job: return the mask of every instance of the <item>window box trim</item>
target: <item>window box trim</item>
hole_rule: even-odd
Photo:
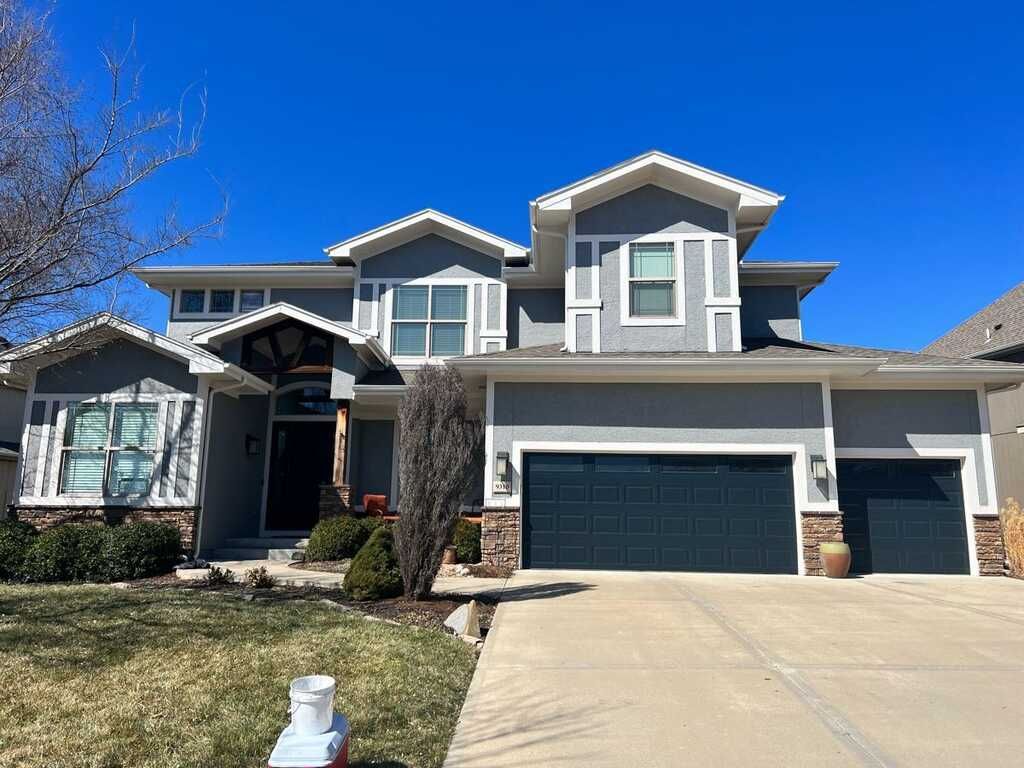
[[[174,288],[172,292],[171,317],[171,322],[214,320],[222,320],[262,309],[270,304],[271,288],[267,288],[197,287],[189,287]],[[203,310],[199,312],[182,312],[180,306],[181,294],[185,291],[203,291]],[[231,312],[214,312],[210,309],[213,291],[232,291],[234,295]],[[241,294],[243,292],[263,292],[263,303],[260,308],[241,311]]]
[[[391,358],[393,363],[400,366],[417,366],[426,363],[433,364],[442,363],[455,357],[472,355],[477,342],[475,338],[475,314],[478,310],[475,301],[476,285],[480,288],[480,301],[484,303],[488,284],[502,285],[501,281],[493,278],[432,278],[389,278],[376,281],[387,286],[380,298],[384,303],[383,324],[381,331],[381,341]],[[466,320],[393,320],[395,289],[404,286],[457,286],[464,287],[466,291]],[[426,356],[396,355],[392,353],[393,343],[393,328],[395,323],[426,323],[428,327],[426,342]],[[446,324],[462,324],[465,329],[462,355],[446,356],[430,356],[431,336],[429,326],[433,324]],[[433,292],[429,291],[427,314],[429,319],[431,308]],[[486,313],[481,319],[486,321]],[[479,311],[486,312],[486,307]]]
[[[620,325],[628,327],[662,327],[685,326],[686,322],[684,242],[689,241],[703,241],[705,238],[675,234],[656,233],[647,235],[631,236],[616,236],[619,241],[619,287]],[[630,256],[631,244],[668,243],[673,247],[674,285],[674,316],[631,316],[631,285],[635,282],[668,282],[667,280],[631,278],[630,273]]]

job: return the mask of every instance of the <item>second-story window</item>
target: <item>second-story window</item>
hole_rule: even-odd
[[[392,354],[396,356],[413,357],[450,357],[464,354],[467,317],[467,286],[428,285],[399,286],[394,290],[392,319]]]
[[[179,293],[179,312],[185,314],[202,313],[204,310],[205,290],[181,290]]]
[[[264,304],[264,291],[261,289],[247,290],[249,289],[241,289],[239,299],[239,311],[244,313],[260,309]]]
[[[673,243],[632,243],[629,249],[629,308],[631,317],[664,318],[674,317],[676,313],[676,295],[677,285]]]
[[[235,291],[232,289],[215,289],[210,291],[210,302],[209,313],[225,314],[234,312],[234,305]]]

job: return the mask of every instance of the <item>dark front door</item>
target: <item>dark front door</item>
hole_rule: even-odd
[[[840,508],[843,512],[844,538],[852,549],[852,572],[969,574],[969,562],[962,482],[959,461],[918,459],[902,460],[838,460],[838,487]]]
[[[791,457],[567,454],[527,454],[525,464],[523,556],[525,567],[772,573],[797,573],[797,558]]]
[[[319,484],[331,482],[333,465],[333,444],[336,424],[332,421],[276,421],[273,426],[266,521],[267,530],[289,530],[302,531],[311,529],[319,519]]]

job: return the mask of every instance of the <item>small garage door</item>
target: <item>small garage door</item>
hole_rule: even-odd
[[[851,570],[855,572],[965,574],[970,573],[960,462],[944,460],[858,460],[838,461],[839,504],[843,512],[844,537],[851,547],[852,557]]]
[[[797,571],[792,464],[791,457],[687,456],[585,454],[527,454],[524,464],[524,567],[793,573]]]

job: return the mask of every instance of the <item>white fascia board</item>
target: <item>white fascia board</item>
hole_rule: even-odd
[[[1005,366],[973,367],[954,365],[945,366],[931,365],[882,365],[867,378],[877,380],[912,381],[944,381],[990,383],[1024,383],[1024,366],[1014,364]]]
[[[302,308],[283,302],[278,302],[217,324],[191,335],[190,340],[195,344],[217,347],[224,341],[284,319],[292,319],[317,328],[338,337],[344,338],[355,348],[367,347],[380,363],[387,364],[388,356],[376,339],[351,327],[328,319]]]
[[[329,263],[319,266],[291,266],[271,265],[235,266],[149,267],[132,269],[132,273],[148,287],[166,293],[175,288],[202,287],[322,287],[326,284],[333,285],[350,285],[355,274],[352,267]]]
[[[465,358],[448,362],[456,368],[477,373],[534,377],[597,375],[614,376],[630,380],[641,380],[655,378],[675,379],[768,376],[784,379],[815,379],[835,375],[858,377],[868,374],[884,362],[884,358],[851,358],[818,362],[796,362],[784,359],[734,360],[700,360],[656,359],[652,360],[622,359],[565,360],[545,358],[493,360]]]
[[[777,207],[784,200],[784,196],[658,151],[651,151],[537,198],[534,203],[540,210],[571,210],[573,197],[614,181],[629,174],[654,166],[662,168],[735,194],[749,205]]]
[[[426,223],[499,251],[504,259],[525,258],[528,251],[526,247],[512,242],[462,221],[432,209],[425,209],[379,227],[357,236],[324,248],[324,252],[334,259],[351,259],[357,262],[366,257],[357,257],[352,254],[352,250],[381,239],[400,234],[404,230]]]

